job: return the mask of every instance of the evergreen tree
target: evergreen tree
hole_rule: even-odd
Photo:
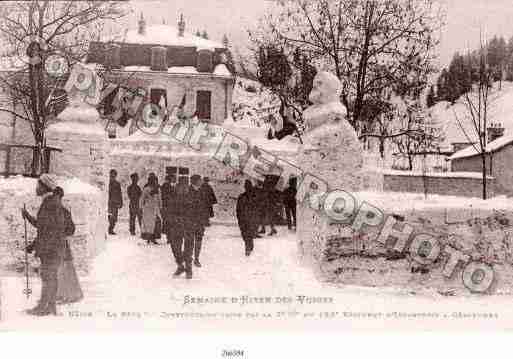
[[[505,69],[505,79],[508,81],[513,81],[513,35],[508,41],[506,48],[506,52]]]

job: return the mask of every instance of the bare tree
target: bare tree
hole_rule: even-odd
[[[488,65],[486,45],[484,44],[482,39],[480,39],[480,46],[478,60],[478,64],[470,64],[467,68],[477,67],[474,72],[477,72],[477,81],[472,85],[472,90],[464,94],[461,100],[465,107],[468,121],[465,122],[470,123],[470,128],[464,125],[463,119],[461,119],[454,110],[454,116],[459,127],[469,143],[471,143],[474,150],[480,156],[482,165],[481,171],[482,175],[482,198],[487,199],[487,168],[486,159],[488,155],[487,147],[488,137],[487,131],[490,111],[493,101],[491,94],[493,77],[493,72]]]
[[[57,54],[60,58],[64,58],[68,67],[83,59],[87,52],[89,41],[99,38],[106,21],[119,19],[127,13],[126,3],[119,1],[67,1],[33,0],[3,4],[0,13],[0,39],[6,47],[5,55],[19,63],[22,58],[26,60],[14,71],[10,71],[0,74],[0,84],[20,106],[21,110],[0,107],[0,111],[10,113],[20,119],[29,122],[37,148],[36,166],[41,166],[41,151],[45,144],[45,130],[52,113],[50,101],[62,86],[63,78],[54,77],[45,70],[45,63],[51,56]]]
[[[437,153],[439,145],[443,140],[443,135],[441,129],[427,113],[418,100],[407,104],[402,111],[398,111],[397,118],[399,127],[404,133],[400,136],[395,137],[391,140],[397,149],[398,153],[408,159],[408,170],[413,170],[415,157],[422,155],[425,159],[427,155],[433,155]]]
[[[401,87],[403,92],[426,86],[427,75],[433,71],[434,50],[438,42],[435,32],[442,26],[442,13],[435,0],[368,0],[364,1],[350,0],[278,1],[275,11],[266,15],[257,31],[250,32],[251,40],[258,47],[265,43],[281,44],[291,57],[298,47],[303,53],[309,53],[309,57],[317,61],[318,66],[333,71],[343,82],[342,102],[348,108],[349,120],[358,132],[362,133],[363,122],[373,120],[363,118],[366,104],[370,97],[379,96],[383,89],[394,89]]]

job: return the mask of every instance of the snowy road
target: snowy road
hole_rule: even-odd
[[[172,278],[175,265],[168,245],[146,246],[140,239],[129,236],[121,229],[127,225],[120,223],[120,234],[109,238],[104,252],[95,259],[93,272],[81,280],[85,296],[83,302],[58,307],[59,317],[35,318],[24,314],[23,310],[33,306],[39,294],[39,279],[32,278],[34,293],[29,301],[22,294],[24,282],[21,277],[2,278],[2,320],[0,328],[68,330],[77,329],[204,329],[221,328],[234,330],[264,328],[293,330],[298,329],[331,329],[386,328],[392,324],[397,328],[410,326],[412,318],[387,317],[388,313],[400,312],[430,315],[423,322],[425,326],[435,328],[470,327],[475,326],[482,329],[508,326],[513,319],[513,311],[510,307],[510,297],[445,298],[431,295],[414,295],[391,289],[329,286],[316,280],[311,269],[298,263],[295,235],[282,227],[279,236],[257,239],[253,255],[249,258],[244,256],[243,244],[236,226],[213,226],[207,229],[201,259],[204,267],[194,270],[194,279]],[[208,298],[227,298],[228,303],[184,304],[185,296]],[[272,303],[230,303],[231,297],[272,297]],[[454,317],[459,310],[468,313],[498,313],[498,317],[474,319]],[[298,296],[331,298],[332,303],[298,303]],[[207,319],[177,317],[175,313],[185,314],[218,315]],[[313,317],[305,318],[306,313],[312,313]],[[267,312],[271,317],[262,317]]]

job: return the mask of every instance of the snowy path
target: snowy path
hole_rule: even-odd
[[[335,287],[317,281],[311,269],[300,264],[297,258],[296,236],[282,227],[279,236],[256,239],[254,254],[249,258],[244,256],[243,244],[237,227],[225,226],[214,226],[207,229],[201,259],[204,267],[194,270],[194,279],[172,278],[175,265],[168,245],[146,246],[139,238],[132,238],[121,230],[127,225],[120,223],[120,235],[109,238],[104,252],[96,258],[93,271],[87,278],[80,278],[86,299],[77,304],[59,306],[60,317],[34,319],[22,311],[33,306],[39,294],[39,279],[32,278],[34,293],[28,302],[23,295],[23,279],[19,277],[2,278],[2,315],[0,328],[47,329],[57,330],[80,329],[203,329],[222,328],[236,330],[261,328],[274,329],[329,329],[386,328],[392,325],[398,328],[411,326],[411,318],[387,318],[386,313],[398,311],[421,313],[438,313],[442,317],[423,319],[426,327],[449,329],[453,327],[474,326],[481,328],[512,327],[513,315],[509,297],[446,298],[424,295],[398,294],[397,290],[381,288]],[[213,304],[183,304],[186,295],[209,297],[286,297],[295,299],[291,303]],[[243,313],[260,313],[258,319],[241,317],[208,319],[170,318],[167,313]],[[494,319],[453,319],[452,312],[463,311],[475,313],[501,312],[501,317]],[[296,299],[300,295],[333,298],[333,303],[299,304]],[[284,312],[315,313],[315,318],[288,317],[284,320],[275,315]],[[347,317],[342,314],[346,311],[368,313],[383,313],[373,319],[358,317]],[[337,312],[334,317],[317,317],[324,312]],[[272,319],[260,317],[263,312],[273,313]]]

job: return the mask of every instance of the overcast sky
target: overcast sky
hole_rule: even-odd
[[[164,19],[168,24],[176,25],[179,14],[183,13],[185,17],[188,31],[194,32],[198,29],[206,29],[212,39],[220,40],[225,32],[233,44],[239,46],[244,46],[247,42],[247,28],[253,26],[259,18],[265,14],[266,7],[268,7],[272,0],[164,0],[160,1],[146,0],[132,1],[135,12],[129,20],[131,27],[136,27],[136,19],[142,10],[149,23],[162,23]],[[513,35],[513,0],[443,0],[447,13],[446,25],[441,34],[442,40],[439,50],[441,64],[446,64],[450,59],[455,51],[465,51],[469,48],[477,47],[479,39],[479,28],[481,27],[488,37],[495,35],[503,35],[508,38]]]

